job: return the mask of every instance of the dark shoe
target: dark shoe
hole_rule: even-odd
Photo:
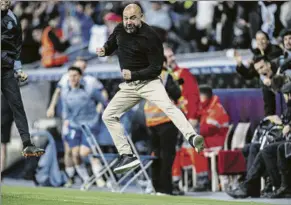
[[[267,180],[267,182],[264,189],[261,191],[261,197],[264,198],[269,198],[270,194],[272,194],[273,193],[272,186],[271,182]]]
[[[35,147],[34,145],[29,145],[31,146],[26,146],[23,150],[22,155],[25,157],[38,157],[42,156],[45,152],[45,150],[40,148]]]
[[[73,186],[74,182],[74,178],[72,177],[71,179],[70,177],[64,185],[65,188],[71,188]]]
[[[233,190],[229,190],[225,192],[230,196],[234,198],[247,198],[248,196],[246,188],[242,185],[240,185],[240,186]]]
[[[135,156],[131,155],[121,155],[121,156],[116,164],[116,165],[113,171],[117,174],[120,174],[128,171],[136,167],[140,164],[140,162]]]
[[[204,150],[204,138],[200,135],[194,135],[190,137],[188,142],[189,142],[190,145],[199,153]]]
[[[178,196],[185,195],[184,191],[182,191],[179,187],[178,183],[175,183],[174,181],[173,185],[173,189],[172,194],[176,196]]]
[[[285,186],[281,186],[278,190],[276,190],[273,194],[269,195],[269,198],[291,198],[291,189]]]

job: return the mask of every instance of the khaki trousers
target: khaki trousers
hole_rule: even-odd
[[[130,146],[125,135],[124,129],[120,121],[120,117],[127,111],[138,103],[139,103],[141,99],[145,99],[157,105],[172,121],[188,141],[189,137],[197,134],[195,131],[182,112],[182,111],[175,106],[170,99],[165,89],[161,79],[157,78],[158,79],[143,81],[136,81],[128,83],[124,82],[119,85],[120,90],[116,94],[110,102],[104,112],[102,118],[108,129],[112,137],[119,154],[133,154]]]

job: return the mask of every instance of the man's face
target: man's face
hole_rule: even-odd
[[[81,78],[81,76],[79,72],[74,70],[70,70],[69,73],[69,83],[71,87],[77,87],[79,85]]]
[[[266,36],[262,33],[258,33],[257,35],[256,33],[256,38],[257,46],[259,49],[264,50],[266,49],[269,43],[269,42]]]
[[[169,67],[174,68],[175,68],[176,64],[176,59],[174,54],[172,50],[170,49],[165,49],[164,52],[164,54],[167,59],[167,63]]]
[[[283,42],[284,44],[284,48],[289,51],[291,51],[291,35],[288,35],[284,36]]]
[[[80,68],[82,71],[83,72],[84,72],[87,66],[87,63],[85,61],[81,60],[77,60],[74,64],[73,66]]]
[[[256,71],[257,71],[259,75],[262,75],[270,78],[271,77],[273,73],[272,74],[271,66],[269,62],[264,62],[266,61],[262,60],[254,64],[254,67]]]
[[[6,11],[10,8],[11,2],[10,0],[1,0],[1,11]]]
[[[141,20],[142,16],[141,13],[136,10],[136,9],[131,8],[129,9],[124,10],[123,15],[123,21],[124,29],[125,29],[127,33],[136,33],[139,27],[140,29],[141,25]]]

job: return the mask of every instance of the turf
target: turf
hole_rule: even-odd
[[[245,202],[223,201],[214,200],[189,197],[158,196],[135,194],[125,194],[105,192],[97,192],[93,191],[87,192],[82,192],[78,190],[74,190],[53,188],[42,188],[6,186],[2,186],[1,189],[2,203],[0,204],[7,205],[84,205],[152,205],[180,205],[184,204],[199,205],[237,205],[244,204],[259,205],[264,203]]]

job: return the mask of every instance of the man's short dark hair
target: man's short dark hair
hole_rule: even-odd
[[[80,68],[75,66],[72,66],[68,68],[68,71],[77,71],[81,76],[82,74],[82,72]]]
[[[204,94],[205,95],[209,98],[211,98],[213,95],[212,88],[208,85],[202,85],[199,87],[200,93],[200,94]]]
[[[253,60],[253,62],[254,64],[260,62],[262,60],[264,60],[266,62],[270,62],[270,61],[267,56],[263,55],[254,55]]]
[[[259,30],[258,32],[257,30],[256,36],[258,34],[262,34],[266,37],[268,41],[270,40],[268,34],[265,32],[261,30]]]
[[[285,29],[280,32],[280,36],[283,38],[288,35],[291,35],[291,29]]]

